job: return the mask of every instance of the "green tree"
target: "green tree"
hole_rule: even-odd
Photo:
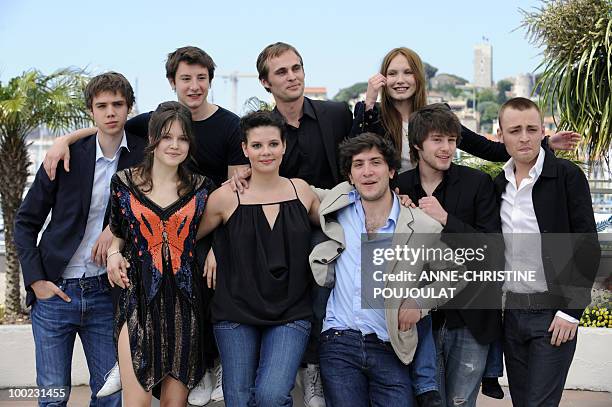
[[[13,238],[14,218],[21,202],[28,175],[29,160],[26,139],[27,135],[41,125],[52,131],[62,131],[77,127],[81,127],[89,123],[89,116],[83,101],[82,92],[86,77],[82,72],[70,69],[64,69],[47,76],[36,70],[30,71],[12,79],[6,84],[0,83],[0,195],[5,231],[6,267],[6,301],[5,318],[13,318],[21,312],[20,300],[19,265]]]
[[[497,98],[497,94],[496,93],[493,89],[490,89],[486,88],[488,89],[483,89],[477,92],[477,103],[490,102],[496,102]]]
[[[491,124],[497,117],[500,105],[495,102],[490,101],[486,101],[477,105],[477,108],[481,115],[481,123]]]
[[[507,80],[500,80],[497,84],[497,92],[498,90],[497,102],[500,106],[508,100],[505,93],[511,90],[512,86],[513,85],[511,81]]]
[[[367,88],[367,82],[360,82],[346,88],[340,89],[333,99],[335,101],[346,102],[357,97],[362,93],[366,92]]]
[[[436,90],[440,92],[445,93],[452,96],[453,98],[457,98],[459,96],[463,93],[463,90],[461,89],[456,88],[455,85],[449,83],[439,86]]]
[[[428,81],[435,76],[438,70],[439,69],[425,62],[423,62],[425,72],[426,80]]]
[[[583,135],[583,141],[590,156],[595,160],[599,157],[608,157],[612,141],[612,57],[612,2],[608,0],[547,0],[542,2],[542,6],[532,11],[520,10],[523,14],[523,26],[527,32],[527,36],[533,44],[544,47],[544,60],[538,68],[544,68],[535,88],[540,92],[542,107],[548,107],[550,113],[555,105],[561,120],[558,125],[559,130],[575,130]]]

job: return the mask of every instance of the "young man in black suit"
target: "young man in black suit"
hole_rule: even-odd
[[[328,101],[312,100],[304,96],[304,86],[305,72],[302,58],[296,48],[286,43],[279,42],[267,46],[259,55],[256,63],[260,82],[265,89],[273,95],[276,104],[274,112],[283,117],[287,124],[287,148],[281,167],[281,174],[286,177],[299,177],[315,187],[330,189],[342,181],[338,169],[338,144],[349,135],[352,124],[352,115],[346,103]]]
[[[123,128],[134,102],[133,89],[123,75],[112,72],[93,77],[85,89],[86,103],[98,130],[70,146],[73,166],[72,173],[59,168],[54,180],[50,179],[41,166],[16,216],[14,237],[28,294],[27,303],[32,306],[31,314],[36,353],[37,386],[57,390],[58,398],[40,398],[41,405],[65,405],[70,393],[70,372],[74,340],[78,332],[87,358],[92,394],[92,405],[105,406],[121,406],[121,394],[99,399],[95,395],[104,383],[104,375],[114,364],[116,355],[113,337],[114,315],[109,284],[104,265],[99,263],[92,254],[107,220],[106,214],[110,191],[110,180],[115,171],[139,164],[146,141],[126,133]],[[51,219],[38,243],[38,236],[51,210]]]
[[[555,157],[552,152],[544,150],[540,145],[544,132],[542,117],[537,105],[529,99],[513,98],[502,106],[499,113],[499,135],[511,157],[495,180],[495,186],[500,205],[502,228],[506,245],[506,270],[521,269],[535,271],[534,280],[527,282],[505,282],[503,289],[506,294],[504,321],[504,350],[511,396],[514,406],[557,406],[560,401],[568,371],[575,351],[578,323],[584,309],[590,303],[590,289],[599,265],[600,253],[588,181],[581,169],[569,161]]]
[[[461,125],[456,116],[443,104],[434,104],[421,109],[412,115],[409,124],[409,137],[411,157],[418,164],[415,168],[399,175],[397,185],[401,194],[407,194],[418,207],[444,227],[442,233],[497,233],[501,231],[498,206],[495,197],[492,179],[481,171],[451,163],[461,136]],[[444,370],[438,374],[443,379],[439,389],[446,405],[455,405],[459,399],[464,406],[474,406],[484,370],[490,344],[500,337],[501,329],[501,304],[487,304],[488,309],[451,309],[453,303],[459,305],[462,298],[455,298],[445,309],[433,312],[433,321],[439,365]],[[473,295],[473,291],[468,290],[459,296]]]

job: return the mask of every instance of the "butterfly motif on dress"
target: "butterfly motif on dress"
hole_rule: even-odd
[[[131,208],[134,215],[139,224],[140,233],[147,242],[148,249],[153,261],[155,267],[159,273],[163,273],[163,264],[164,258],[170,260],[171,268],[174,275],[180,270],[181,258],[185,245],[185,241],[189,235],[189,228],[192,220],[195,214],[196,204],[196,197],[194,196],[187,204],[171,215],[164,221],[152,210],[145,206],[132,196],[130,196]],[[139,251],[139,257],[143,253]]]

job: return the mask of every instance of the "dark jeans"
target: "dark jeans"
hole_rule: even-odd
[[[35,345],[37,386],[51,388],[66,387],[65,399],[39,399],[39,406],[66,406],[70,391],[71,379],[71,367],[74,343],[77,333],[81,339],[90,375],[90,387],[92,391],[90,406],[121,406],[121,392],[97,400],[95,396],[104,383],[104,375],[112,368],[116,361],[116,351],[113,338],[114,316],[109,284],[105,274],[98,277],[62,280],[55,283],[71,298],[71,302],[66,302],[57,296],[42,300],[37,299],[32,306],[31,317]]]
[[[319,286],[315,282],[311,290],[311,295],[313,316],[311,320],[311,332],[302,362],[305,364],[319,364],[319,344],[322,327],[325,316],[327,302],[331,292],[331,289]]]
[[[502,339],[498,339],[491,343],[489,347],[489,351],[484,371],[483,378],[498,378],[503,376],[503,352]]]
[[[417,323],[418,339],[418,344],[411,367],[411,376],[413,383],[415,395],[419,395],[439,388],[436,377],[437,365],[435,345],[432,330],[432,325],[431,316],[428,315]],[[311,320],[312,326],[310,336],[302,362],[306,364],[319,364],[319,346],[322,327],[326,312],[326,305],[332,289],[321,287],[314,283],[311,292],[313,316]],[[321,242],[328,239],[319,228],[314,230],[311,242],[312,247]]]
[[[333,407],[339,406],[366,407],[411,406],[415,405],[410,374],[410,368],[399,360],[390,343],[381,341],[374,334],[362,335],[359,331],[351,330],[339,330],[329,329],[321,334],[320,359],[321,374],[326,402],[328,406]]]
[[[261,327],[225,321],[214,324],[214,330],[223,368],[223,388],[225,405],[229,407],[262,406],[292,406],[291,393],[302,356],[307,342],[310,329],[310,322],[305,320],[297,320],[286,324]]]
[[[313,281],[311,292],[312,307],[313,315],[311,321],[311,331],[308,343],[303,358],[302,363],[307,364],[319,364],[319,340],[324,318],[325,318],[327,302],[331,292],[331,289],[319,286]],[[324,234],[320,228],[313,228],[311,239],[311,249],[321,242],[328,240],[327,236]]]
[[[576,347],[577,337],[557,347],[550,344],[552,333],[547,331],[555,315],[556,310],[530,310],[506,309],[504,316],[504,349],[509,385],[513,406],[518,407],[545,406],[558,406],[561,398],[566,379]]]

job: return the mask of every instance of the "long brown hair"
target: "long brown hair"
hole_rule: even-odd
[[[195,145],[192,129],[191,116],[189,109],[178,102],[172,101],[161,103],[153,113],[149,121],[148,131],[149,137],[149,143],[144,150],[144,157],[142,163],[136,167],[139,179],[135,183],[142,192],[147,193],[151,191],[153,187],[151,175],[154,159],[153,152],[159,144],[163,136],[168,133],[173,122],[176,121],[180,124],[184,133],[187,137],[189,142],[189,152],[187,158],[179,164],[177,173],[179,179],[179,183],[177,191],[178,195],[183,196],[194,188],[194,178],[191,171],[188,168],[188,163],[192,158],[191,154]]]
[[[416,52],[406,47],[400,47],[393,49],[386,54],[381,65],[380,73],[384,76],[386,76],[388,68],[392,60],[398,55],[403,55],[407,60],[414,74],[417,88],[411,100],[412,104],[412,112],[416,111],[427,104],[426,85],[425,73],[422,61]],[[394,105],[392,100],[385,87],[383,87],[381,101],[381,121],[386,133],[391,139],[399,155],[402,150],[402,120],[401,115]]]

